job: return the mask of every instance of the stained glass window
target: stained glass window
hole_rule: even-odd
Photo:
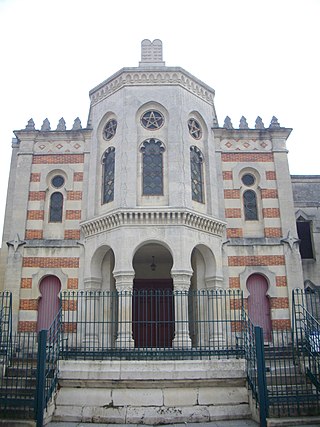
[[[63,177],[61,175],[57,175],[52,178],[51,183],[53,187],[58,188],[62,187],[62,185],[63,185],[65,181]]]
[[[150,139],[143,142],[141,150],[143,158],[142,164],[143,170],[142,176],[143,182],[143,195],[163,195],[163,157],[164,147],[161,141],[154,139]]]
[[[255,177],[251,174],[246,174],[242,176],[242,181],[244,185],[248,186],[252,186],[255,182]]]
[[[243,193],[244,211],[245,216],[245,220],[258,220],[257,201],[256,192],[252,190],[248,190]]]
[[[107,122],[103,132],[104,136],[104,138],[108,141],[112,139],[116,133],[117,125],[117,121],[114,119],[112,119]]]
[[[193,146],[190,149],[190,155],[191,177],[192,200],[196,201],[200,203],[204,203],[203,183],[202,172],[203,157],[201,151],[197,147]]]
[[[156,130],[162,127],[162,126],[164,122],[164,118],[162,114],[158,111],[154,110],[149,110],[144,113],[141,118],[141,123],[144,128],[151,130]]]
[[[115,162],[115,147],[111,147],[106,150],[103,160],[103,203],[108,203],[114,200],[114,184]]]
[[[50,199],[49,218],[49,222],[62,222],[63,210],[63,197],[62,193],[58,192],[54,192],[51,196]]]

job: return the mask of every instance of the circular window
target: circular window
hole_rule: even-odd
[[[65,181],[64,177],[60,175],[57,175],[52,178],[51,183],[53,187],[58,188],[62,187],[64,185]]]
[[[164,123],[164,118],[162,114],[158,111],[154,110],[149,110],[144,113],[141,118],[141,123],[144,128],[151,130],[156,130],[162,127]]]
[[[110,119],[106,124],[103,132],[104,138],[105,139],[108,141],[112,139],[115,136],[117,127],[117,121],[114,119]]]
[[[246,174],[242,176],[242,181],[244,185],[248,186],[252,186],[255,182],[255,177],[251,174]]]
[[[202,135],[202,130],[200,125],[198,121],[193,118],[192,118],[188,120],[188,127],[190,135],[195,139],[200,139]]]

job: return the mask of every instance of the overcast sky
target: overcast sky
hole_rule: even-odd
[[[58,0],[0,0],[0,38],[1,42],[0,91],[0,141],[1,145],[0,176],[0,230],[1,234],[11,154],[12,130],[24,128],[32,116],[38,130],[47,117],[55,130],[59,119],[64,116],[69,130],[78,115],[85,127],[89,109],[88,91],[123,67],[139,66],[141,40],[160,38],[163,43],[163,58],[167,66],[180,66],[216,90],[215,103],[220,127],[226,115],[230,116],[234,127],[238,127],[240,117],[244,114],[250,127],[254,127],[255,118],[260,115],[267,127],[274,114],[282,126],[293,128],[288,144],[291,174],[319,174],[320,137],[318,133],[320,88],[320,48],[320,0],[164,0],[160,1]]]

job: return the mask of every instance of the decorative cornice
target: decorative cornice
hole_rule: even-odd
[[[177,85],[182,87],[211,105],[213,106],[214,90],[181,68],[179,67],[160,67],[157,69],[145,69],[138,67],[140,68],[124,68],[93,89],[89,93],[92,106],[98,103],[120,89],[127,86],[177,86]]]
[[[221,237],[225,229],[226,223],[212,217],[197,213],[193,211],[185,209],[125,209],[120,209],[110,213],[81,223],[81,228],[85,237],[91,236],[115,229],[123,226],[127,227],[146,226],[184,226]]]

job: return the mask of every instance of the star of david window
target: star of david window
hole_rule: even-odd
[[[156,139],[151,139],[144,141],[141,150],[143,159],[142,162],[142,166],[143,170],[142,175],[142,179],[143,195],[153,196],[158,195],[163,195],[163,156],[164,148],[162,142]]]
[[[255,191],[251,190],[248,190],[243,193],[244,212],[245,216],[245,220],[258,220],[257,198]]]
[[[164,118],[162,114],[158,111],[154,110],[149,110],[144,113],[141,118],[141,123],[144,128],[150,130],[156,130],[162,127],[164,123]]]
[[[115,147],[110,147],[105,153],[103,160],[103,193],[102,197],[103,201],[103,204],[111,202],[114,200],[114,184],[115,162]]]
[[[110,119],[106,124],[103,131],[104,139],[108,141],[112,139],[115,136],[117,127],[117,121],[114,119]]]
[[[203,181],[202,177],[202,173],[203,157],[201,151],[197,147],[193,146],[190,149],[190,156],[191,178],[192,200],[196,201],[200,203],[204,203]]]
[[[202,136],[202,130],[200,125],[198,121],[193,118],[192,118],[188,120],[188,127],[190,135],[195,139],[200,139]]]

